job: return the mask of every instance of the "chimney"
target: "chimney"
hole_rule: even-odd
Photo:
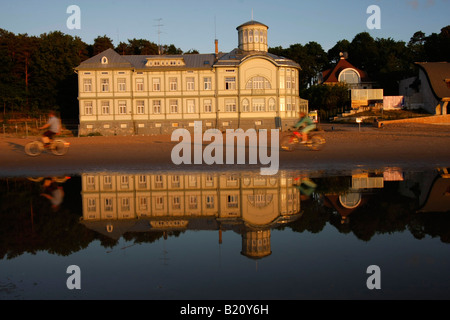
[[[215,52],[216,56],[217,56],[219,52],[218,49],[218,39],[215,39]]]

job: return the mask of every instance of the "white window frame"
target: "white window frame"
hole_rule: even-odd
[[[92,92],[92,79],[90,78],[86,79],[84,79],[83,82],[84,92]]]
[[[187,113],[194,113],[196,112],[195,99],[188,99],[187,102]]]
[[[102,78],[101,81],[101,92],[109,92],[109,79],[105,78]]]
[[[187,77],[186,80],[186,90],[189,91],[195,91],[195,77]]]
[[[136,78],[136,91],[139,92],[143,92],[144,90],[144,78]]]
[[[170,113],[174,114],[178,113],[178,99],[170,99],[169,102],[169,107]]]
[[[136,113],[141,115],[144,114],[145,114],[145,101],[143,100],[137,100],[136,103]]]
[[[175,77],[170,77],[169,80],[169,90],[172,91],[177,91],[178,89],[178,79]]]
[[[117,81],[118,88],[118,92],[125,92],[126,90],[126,79],[124,78],[118,78]]]
[[[204,113],[212,113],[212,100],[210,99],[204,99],[203,102],[204,109]]]
[[[161,114],[161,100],[152,100],[152,110],[153,114]]]
[[[212,90],[212,78],[210,77],[204,77],[204,90]]]
[[[236,90],[236,77],[225,77],[225,90]]]
[[[101,100],[102,115],[109,115],[111,114],[110,103],[108,100],[103,100],[102,102]]]
[[[91,101],[85,101],[84,104],[84,111],[85,115],[93,115],[93,102]]]
[[[161,91],[161,83],[160,78],[152,78],[152,88],[154,92],[158,92]]]
[[[225,102],[225,112],[236,112],[236,100],[234,99],[226,99]]]
[[[118,103],[118,108],[119,114],[123,115],[126,114],[127,114],[127,101],[125,100],[119,100]]]

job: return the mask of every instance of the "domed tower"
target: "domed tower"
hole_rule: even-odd
[[[256,21],[252,20],[237,27],[238,32],[239,44],[238,49],[245,51],[257,51],[268,52],[268,45],[267,36],[268,26]]]

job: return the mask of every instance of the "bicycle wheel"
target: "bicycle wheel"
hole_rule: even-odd
[[[295,145],[298,141],[298,139],[294,136],[290,135],[286,135],[288,136],[285,136],[281,139],[280,144],[281,149],[287,151],[292,151],[295,149]]]
[[[25,151],[27,155],[31,156],[35,156],[40,155],[44,147],[42,142],[38,141],[34,141],[25,145]]]
[[[70,144],[62,140],[55,140],[50,147],[53,154],[58,155],[63,155],[67,153],[69,145]]]
[[[322,149],[326,141],[325,140],[322,136],[318,135],[314,135],[316,136],[312,136],[309,145],[311,149],[317,151]]]

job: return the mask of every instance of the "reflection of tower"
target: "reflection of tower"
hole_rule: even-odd
[[[271,234],[269,229],[266,230],[246,230],[242,236],[242,249],[241,254],[254,259],[259,259],[271,255],[270,236]]]

